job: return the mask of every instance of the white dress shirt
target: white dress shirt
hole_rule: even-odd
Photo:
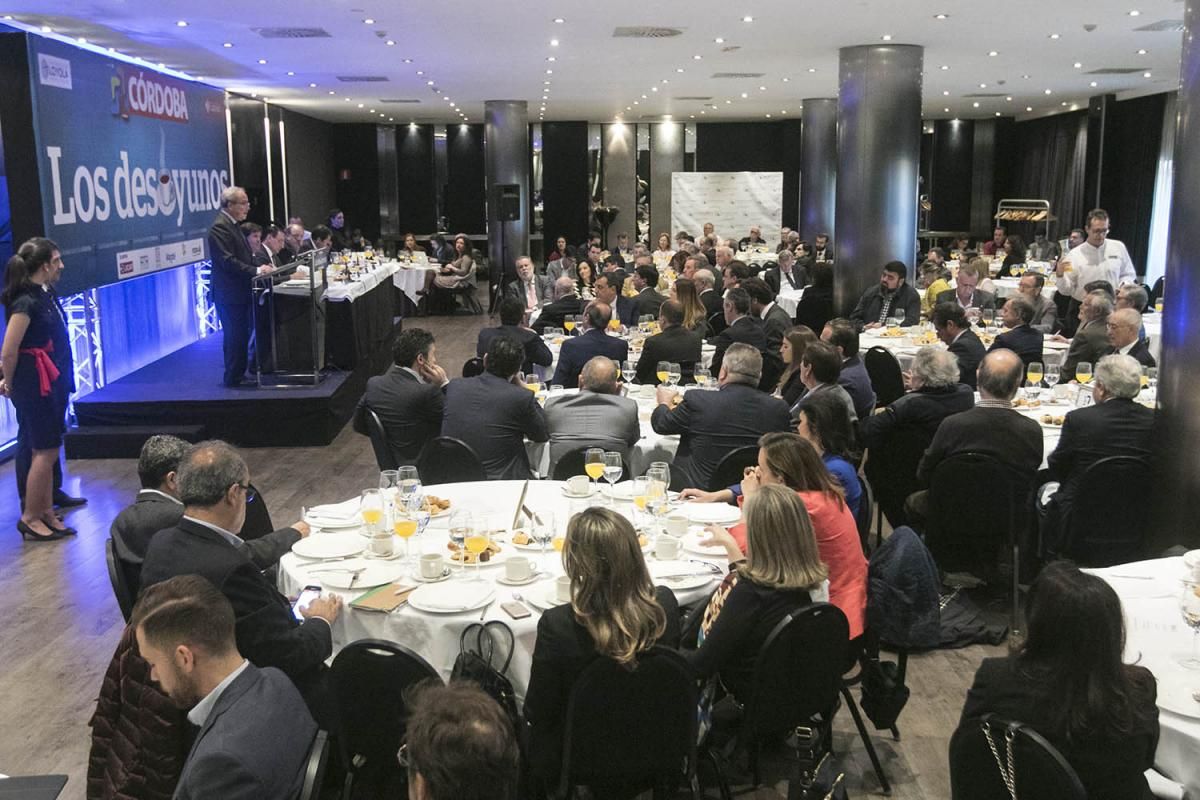
[[[1115,290],[1125,283],[1133,283],[1136,278],[1136,271],[1126,248],[1122,242],[1109,238],[1098,248],[1086,241],[1073,249],[1067,254],[1066,259],[1073,269],[1069,272],[1065,272],[1058,282],[1059,291],[1070,295],[1081,303],[1086,294],[1083,287],[1089,283],[1099,280],[1107,280]]]
[[[248,660],[243,659],[241,665],[233,671],[224,679],[207,695],[186,714],[189,722],[197,727],[203,727],[220,696],[228,687],[249,665]]]

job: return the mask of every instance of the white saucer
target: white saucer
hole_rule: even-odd
[[[496,578],[496,582],[508,586],[523,586],[531,584],[535,582],[539,579],[539,573],[535,572],[526,579],[518,581],[512,581],[503,576]]]
[[[429,579],[417,573],[412,576],[413,580],[419,583],[437,583],[449,579],[452,574],[452,570],[447,566],[440,577]]]
[[[583,494],[577,494],[571,493],[566,485],[561,487],[561,491],[564,496],[570,499],[586,499],[592,497],[595,493],[595,488],[590,485],[587,493]]]

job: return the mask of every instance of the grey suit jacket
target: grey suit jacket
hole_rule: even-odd
[[[1039,294],[1037,300],[1034,304],[1035,311],[1031,327],[1044,334],[1052,334],[1057,326],[1057,308],[1054,302]]]
[[[547,276],[535,274],[531,277],[534,284],[539,306],[548,304],[553,301],[553,281]],[[526,300],[526,291],[524,283],[519,279],[509,285],[507,290],[508,296],[524,301]]]
[[[1094,365],[1109,347],[1106,327],[1105,323],[1097,320],[1081,325],[1072,339],[1061,367],[1062,382],[1074,381],[1077,364],[1081,362],[1088,362]]]
[[[318,729],[297,690],[282,672],[273,668],[260,669],[250,664],[222,692],[198,733],[173,795],[174,800],[207,800],[212,797],[227,800],[292,800],[297,797],[303,784],[309,748]]]
[[[783,338],[786,333],[793,325],[791,317],[777,303],[771,306],[766,316],[762,321],[768,349],[778,353],[781,348]]]
[[[641,438],[637,404],[633,399],[581,390],[578,394],[563,395],[546,401],[545,412],[549,432],[551,471],[561,457],[570,451],[583,446],[601,447],[606,450],[620,452],[628,462],[630,449]]]
[[[577,265],[571,264],[566,270],[561,259],[550,262],[547,266],[546,275],[552,285],[559,278],[563,276],[564,274],[574,280],[578,279]]]

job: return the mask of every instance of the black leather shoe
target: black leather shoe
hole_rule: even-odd
[[[63,508],[77,507],[88,503],[87,499],[82,497],[75,497],[68,494],[61,490],[56,490],[53,495],[53,504],[58,507]]]

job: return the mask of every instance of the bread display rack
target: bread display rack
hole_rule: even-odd
[[[1051,213],[1049,201],[1042,199],[1003,199],[998,202],[996,214],[994,218],[998,224],[1018,222],[1031,224],[1035,226],[1042,226],[1047,240],[1050,240],[1050,223],[1057,221],[1057,217]]]

